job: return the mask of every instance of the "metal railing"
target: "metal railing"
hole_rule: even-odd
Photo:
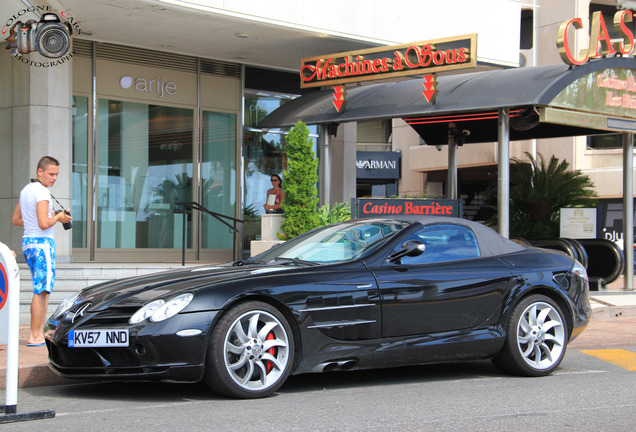
[[[182,266],[185,266],[186,237],[187,217],[187,211],[188,209],[200,211],[213,217],[234,231],[234,236],[238,232],[237,223],[243,223],[246,221],[215,212],[208,209],[196,202],[176,202],[175,205],[184,207],[183,208],[184,215],[183,220],[182,243]],[[233,241],[233,257],[236,256],[236,241]],[[235,224],[230,224],[227,220],[233,221]]]

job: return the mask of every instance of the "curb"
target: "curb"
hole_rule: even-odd
[[[35,387],[70,384],[74,381],[60,377],[51,371],[47,364],[40,365],[19,367],[18,376],[18,389]],[[6,368],[2,368],[0,371],[0,390],[6,390]]]
[[[613,292],[593,293],[590,296],[590,302],[592,309],[592,319],[600,319],[626,317],[631,317],[636,316],[636,293],[632,291],[611,291]]]
[[[610,318],[631,317],[636,316],[636,306],[620,306],[606,305],[603,307],[593,307],[592,315],[592,319],[605,319]]]

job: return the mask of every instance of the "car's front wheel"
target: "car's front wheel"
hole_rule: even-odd
[[[269,396],[282,385],[288,376],[293,363],[294,345],[292,332],[284,316],[275,308],[268,304],[260,302],[246,302],[233,307],[223,316],[213,331],[206,359],[205,382],[219,394],[242,398],[257,398]]]
[[[506,329],[506,342],[502,351],[493,361],[502,370],[525,376],[544,376],[549,374],[557,368],[565,355],[568,336],[567,325],[562,312],[558,305],[548,297],[541,295],[533,295],[522,300],[513,310]]]

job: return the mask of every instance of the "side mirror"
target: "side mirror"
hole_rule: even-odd
[[[400,259],[405,256],[415,257],[420,255],[426,250],[425,245],[421,242],[417,240],[408,240],[402,244],[401,250],[388,256],[389,262],[396,262]]]

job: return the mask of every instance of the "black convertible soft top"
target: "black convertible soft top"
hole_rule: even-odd
[[[439,224],[451,224],[463,226],[473,231],[476,237],[482,257],[494,256],[521,251],[528,248],[504,237],[491,228],[477,222],[459,218],[444,216],[423,216],[419,215],[409,216],[404,216],[400,215],[399,220],[410,223],[419,223],[425,226]]]

